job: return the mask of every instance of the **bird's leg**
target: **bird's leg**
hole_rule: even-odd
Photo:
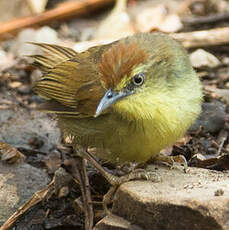
[[[143,169],[136,169],[129,173],[129,174],[119,177],[105,171],[105,170],[96,160],[88,151],[84,149],[80,149],[79,152],[80,156],[84,158],[96,168],[105,178],[112,186],[108,192],[104,197],[103,202],[104,209],[107,214],[109,213],[107,206],[112,201],[113,197],[114,194],[120,185],[131,180],[148,180],[156,182],[160,181],[160,179],[156,173],[152,172],[148,172]]]
[[[119,181],[119,177],[116,176],[112,174],[107,172],[97,161],[88,151],[84,149],[80,149],[78,153],[80,154],[80,156],[84,158],[98,170],[110,184],[114,186],[116,185],[120,185]]]
[[[123,176],[121,176],[119,177],[107,172],[96,160],[87,150],[82,150],[81,148],[80,153],[80,155],[84,158],[88,160],[105,178],[112,186],[118,186],[122,184],[131,180],[145,180],[158,181],[158,176],[156,176],[156,174],[152,172],[147,172],[143,169],[138,169],[134,170],[128,174]]]

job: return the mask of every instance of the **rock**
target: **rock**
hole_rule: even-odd
[[[30,86],[28,85],[22,85],[17,88],[17,92],[23,95],[30,94],[31,94],[32,90]]]
[[[177,14],[170,14],[166,16],[163,22],[160,27],[160,29],[162,32],[169,33],[176,32],[182,29],[183,27],[183,25],[180,18]]]
[[[0,226],[22,205],[27,201],[33,196],[35,192],[39,191],[47,185],[49,181],[47,174],[43,171],[24,163],[20,164],[9,165],[4,163],[0,161]]]
[[[224,104],[218,101],[210,103],[203,103],[202,106],[202,111],[200,115],[194,124],[190,127],[189,132],[194,132],[198,130],[201,125],[203,129],[206,132],[215,133],[219,131],[219,130],[223,128],[226,120],[226,116],[227,116],[225,111]]]
[[[0,49],[0,72],[1,72],[15,64],[17,62],[14,59],[13,55],[10,53],[5,52],[3,49]]]
[[[213,68],[219,66],[220,64],[220,62],[215,56],[208,52],[202,49],[197,49],[197,50],[190,54],[190,60],[192,64],[192,66],[196,68],[207,67]]]
[[[147,32],[156,30],[167,33],[176,32],[182,29],[183,25],[181,21],[179,16],[176,14],[171,14],[167,13],[171,10],[168,10],[167,4],[161,3],[163,4],[158,4],[145,7],[140,11],[141,13],[140,14],[136,12],[135,14],[136,16],[136,20],[135,18],[137,30],[143,32]]]
[[[2,110],[0,114],[0,121],[1,125],[0,134],[0,141],[5,142],[14,147],[19,148],[32,149],[47,153],[51,150],[55,148],[60,142],[60,132],[57,126],[56,121],[51,121],[51,118],[46,114],[41,112],[35,111],[28,112],[27,110],[18,108],[16,112],[13,110]],[[37,140],[33,142],[39,143],[43,144],[37,145],[33,144],[32,140]]]
[[[35,36],[36,38],[36,32],[34,29],[30,28],[27,28],[18,33],[17,40],[11,45],[10,50],[14,55],[20,56],[27,55],[31,55],[35,53],[36,52],[36,48],[30,44],[26,43],[29,42],[34,42],[36,41]]]
[[[128,230],[143,230],[139,226],[131,224],[131,223],[123,218],[116,215],[109,215],[107,216],[97,223],[93,230]]]
[[[63,188],[67,187],[70,181],[72,180],[72,176],[68,173],[67,173],[65,169],[61,167],[60,167],[55,171],[54,178],[54,182],[55,192],[60,194],[60,190]]]
[[[59,42],[58,37],[58,35],[56,31],[50,27],[46,26],[45,26],[43,27],[42,27],[36,31],[36,42],[42,42],[46,43],[55,44]]]
[[[216,95],[217,95],[224,100],[227,104],[228,106],[229,102],[229,90],[227,89],[223,89],[215,88],[214,91]]]
[[[196,168],[189,168],[189,172],[185,173],[179,168],[170,169],[162,166],[149,165],[150,170],[158,173],[163,181],[156,183],[148,181],[134,181],[122,184],[115,195],[112,211],[112,213],[123,218],[132,224],[135,224],[143,229],[166,230],[176,230],[180,229],[185,230],[229,230],[229,172],[219,172]],[[106,223],[111,217],[107,217],[106,221],[102,220],[103,225],[105,221],[106,227],[101,228],[98,222],[96,230],[101,230],[116,229],[109,226],[112,222]],[[222,190],[220,196],[216,196],[218,190]]]
[[[37,54],[41,51],[38,47],[31,44],[29,44],[29,42],[48,43],[55,44],[59,43],[59,38],[58,40],[57,32],[51,28],[47,26],[44,26],[37,30],[30,28],[28,28],[23,30],[18,34],[17,39],[14,44],[11,45],[10,51],[14,54],[21,57],[24,56]]]
[[[137,30],[141,32],[148,32],[152,30],[158,29],[158,26],[160,26],[163,20],[166,13],[166,9],[164,5],[163,4],[159,4],[159,5],[147,7],[141,10],[141,13],[139,14],[136,13],[136,18],[135,18]]]

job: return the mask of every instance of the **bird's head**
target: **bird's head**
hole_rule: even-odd
[[[151,40],[151,36],[148,37],[140,35],[133,38],[118,42],[110,47],[102,56],[99,68],[101,76],[101,81],[106,91],[105,95],[102,98],[96,110],[95,117],[99,116],[106,109],[111,108],[121,113],[125,111],[140,112],[144,110],[144,106],[148,104],[158,103],[153,100],[157,97],[163,98],[163,94],[167,94],[169,90],[177,85],[177,81],[180,77],[178,75],[182,75],[182,71],[186,71],[187,62],[187,58],[183,55],[185,60],[178,60],[179,56],[184,53],[183,48],[171,38],[167,39],[167,36],[158,36],[158,39]],[[174,53],[173,48],[177,50]]]

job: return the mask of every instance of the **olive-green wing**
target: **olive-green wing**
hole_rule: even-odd
[[[98,59],[94,61],[93,55],[88,51],[79,54],[72,49],[55,45],[45,44],[34,44],[41,47],[43,51],[43,55],[36,55],[32,56],[35,60],[34,65],[38,67],[44,74],[33,86],[33,90],[48,101],[41,106],[41,109],[47,112],[61,114],[61,115],[78,117],[93,116],[97,106],[105,91],[100,82],[97,64]],[[97,52],[95,48],[95,52]]]

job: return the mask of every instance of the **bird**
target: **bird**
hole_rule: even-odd
[[[44,73],[33,85],[33,90],[46,100],[40,107],[44,112],[56,114],[59,127],[65,137],[69,137],[74,149],[94,148],[96,157],[118,164],[128,162],[140,163],[156,157],[161,150],[171,145],[177,140],[182,137],[201,112],[202,92],[201,83],[190,62],[187,52],[180,43],[169,36],[159,32],[152,33],[137,33],[132,36],[126,37],[109,44],[93,47],[79,54],[71,48],[42,43],[34,43],[43,50],[43,55],[34,55],[34,65]],[[101,167],[93,160],[94,156],[85,151],[84,156],[96,167],[101,171]]]

